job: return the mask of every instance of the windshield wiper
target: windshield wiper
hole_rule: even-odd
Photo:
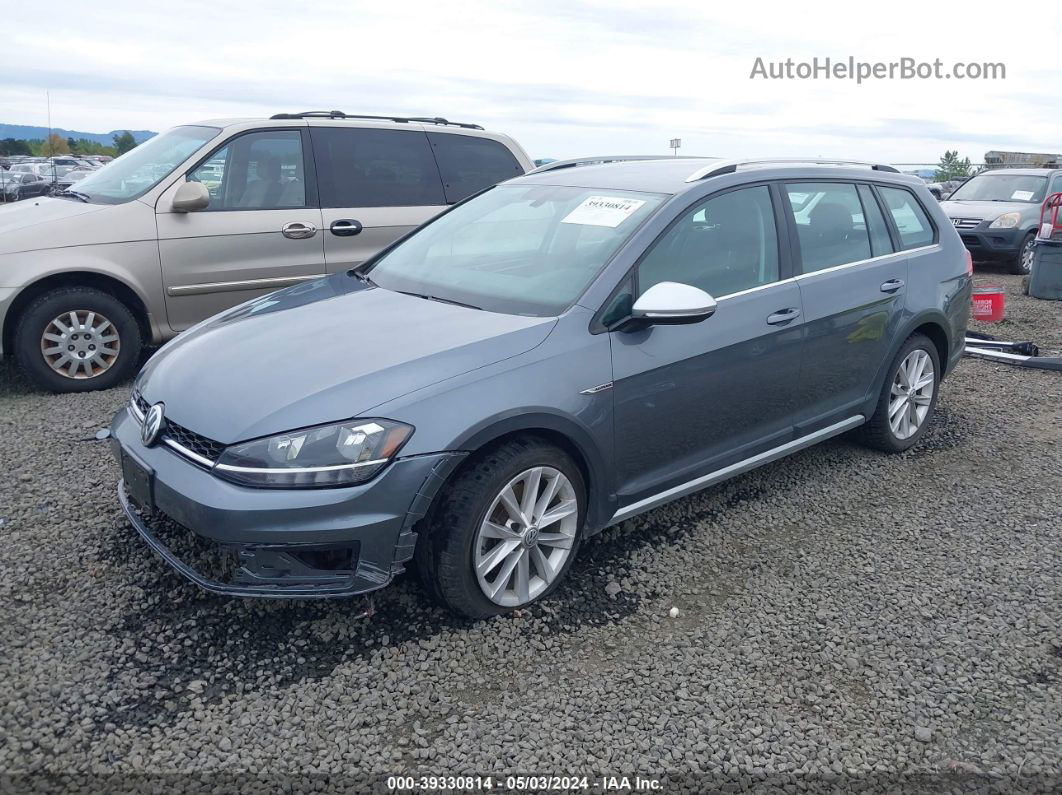
[[[71,197],[86,203],[90,203],[90,199],[88,195],[74,190],[65,189],[54,193],[51,195],[63,197]]]
[[[349,273],[359,280],[368,285],[373,287],[377,286],[373,280],[365,273],[358,268],[352,268]]]
[[[482,311],[482,307],[451,299],[431,295],[408,291],[400,290],[396,290],[396,292],[416,297],[439,302]]]

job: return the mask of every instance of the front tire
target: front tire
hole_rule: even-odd
[[[581,471],[567,453],[541,439],[531,437],[510,441],[469,462],[446,487],[427,519],[414,559],[422,580],[437,599],[454,612],[477,619],[505,613],[542,599],[554,590],[566,574],[578,550],[585,515],[586,487]]]
[[[130,309],[114,296],[96,289],[84,287],[67,287],[48,292],[34,300],[19,318],[14,343],[15,357],[24,373],[37,387],[54,392],[81,392],[111,388],[131,376],[139,358],[142,342],[139,324]]]
[[[1028,275],[1031,271],[1034,249],[1035,235],[1035,231],[1030,231],[1023,239],[1016,256],[1008,264],[1008,269],[1010,273],[1017,275]]]
[[[873,416],[860,430],[862,439],[867,445],[887,453],[900,453],[914,446],[924,434],[934,413],[938,397],[942,369],[935,344],[923,334],[913,334],[903,344],[891,364],[880,394]]]

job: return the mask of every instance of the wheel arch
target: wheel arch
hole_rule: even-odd
[[[938,311],[927,311],[916,315],[909,319],[895,338],[876,376],[871,389],[866,396],[866,407],[864,413],[868,418],[872,415],[885,379],[896,355],[908,338],[915,333],[922,333],[932,341],[937,351],[942,370],[942,377],[948,373],[947,369],[952,342],[949,322],[945,314]]]

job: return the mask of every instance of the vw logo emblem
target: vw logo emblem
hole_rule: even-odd
[[[164,404],[160,402],[152,405],[146,413],[142,427],[141,436],[142,441],[145,446],[149,447],[156,442],[164,426]]]
[[[524,545],[529,549],[533,548],[537,544],[539,536],[539,529],[534,526],[529,526],[525,532],[523,538]]]

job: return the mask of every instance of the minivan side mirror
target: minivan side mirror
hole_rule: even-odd
[[[655,284],[639,297],[632,307],[630,319],[633,325],[644,327],[648,325],[675,325],[701,322],[715,313],[717,306],[715,299],[708,293],[692,285],[666,281]]]
[[[177,189],[172,202],[172,209],[176,212],[191,212],[206,209],[209,205],[210,198],[208,190],[202,183],[193,181],[186,181]]]

